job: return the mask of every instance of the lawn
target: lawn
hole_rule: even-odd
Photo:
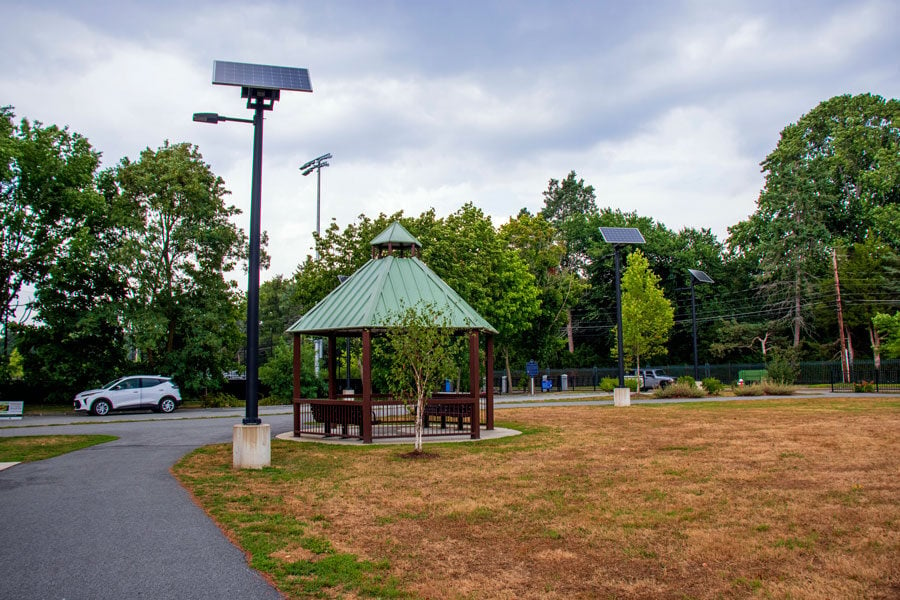
[[[288,597],[527,598],[898,598],[900,587],[900,399],[850,399],[751,401],[629,407],[541,407],[500,411],[502,425],[524,431],[521,436],[477,443],[428,445],[429,459],[403,459],[412,446],[340,447],[275,440],[272,447],[272,467],[261,471],[233,471],[230,445],[209,446],[184,458],[173,471],[233,540],[248,552],[253,566],[268,574]]]
[[[91,446],[119,439],[115,436],[105,435],[58,435],[56,436],[28,436],[0,437],[0,462],[29,462],[47,459]]]

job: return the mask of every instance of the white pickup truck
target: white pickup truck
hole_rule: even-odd
[[[644,390],[653,389],[661,387],[665,387],[675,382],[675,379],[669,376],[659,369],[641,369],[641,389]],[[635,375],[632,370],[632,375]]]

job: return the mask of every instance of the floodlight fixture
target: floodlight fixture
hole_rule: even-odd
[[[696,309],[695,302],[695,291],[694,289],[695,283],[705,283],[710,284],[714,283],[711,277],[703,271],[692,269],[688,269],[691,278],[690,282],[691,286],[692,329],[694,367],[694,377],[695,381],[699,379],[698,350],[697,335]]]
[[[614,249],[615,279],[615,284],[617,303],[617,338],[619,387],[625,388],[624,377],[624,352],[621,291],[619,250],[623,245],[644,244],[645,240],[640,231],[636,228],[610,227],[599,227],[601,235],[606,242],[613,245]],[[638,377],[640,382],[640,373]]]
[[[241,87],[241,97],[247,99],[247,108],[254,111],[253,120],[220,116],[216,113],[194,113],[193,121],[213,124],[223,121],[251,122],[254,126],[248,267],[246,380],[246,411],[243,425],[257,425],[261,423],[258,414],[259,303],[260,241],[263,112],[274,108],[274,103],[280,100],[280,90],[313,92],[308,71],[304,68],[274,66],[215,60],[213,64],[212,84]]]

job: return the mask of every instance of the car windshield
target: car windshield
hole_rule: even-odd
[[[106,389],[111,388],[111,387],[124,379],[120,377],[102,386],[102,389]]]

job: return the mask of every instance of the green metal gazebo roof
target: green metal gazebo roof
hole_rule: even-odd
[[[291,333],[313,333],[358,332],[365,329],[378,330],[389,329],[403,312],[409,308],[427,304],[446,317],[449,327],[497,333],[495,329],[449,286],[415,256],[396,256],[389,254],[380,258],[373,258],[292,325],[287,331]],[[417,239],[396,221],[372,241],[372,245],[382,248],[421,246]]]

